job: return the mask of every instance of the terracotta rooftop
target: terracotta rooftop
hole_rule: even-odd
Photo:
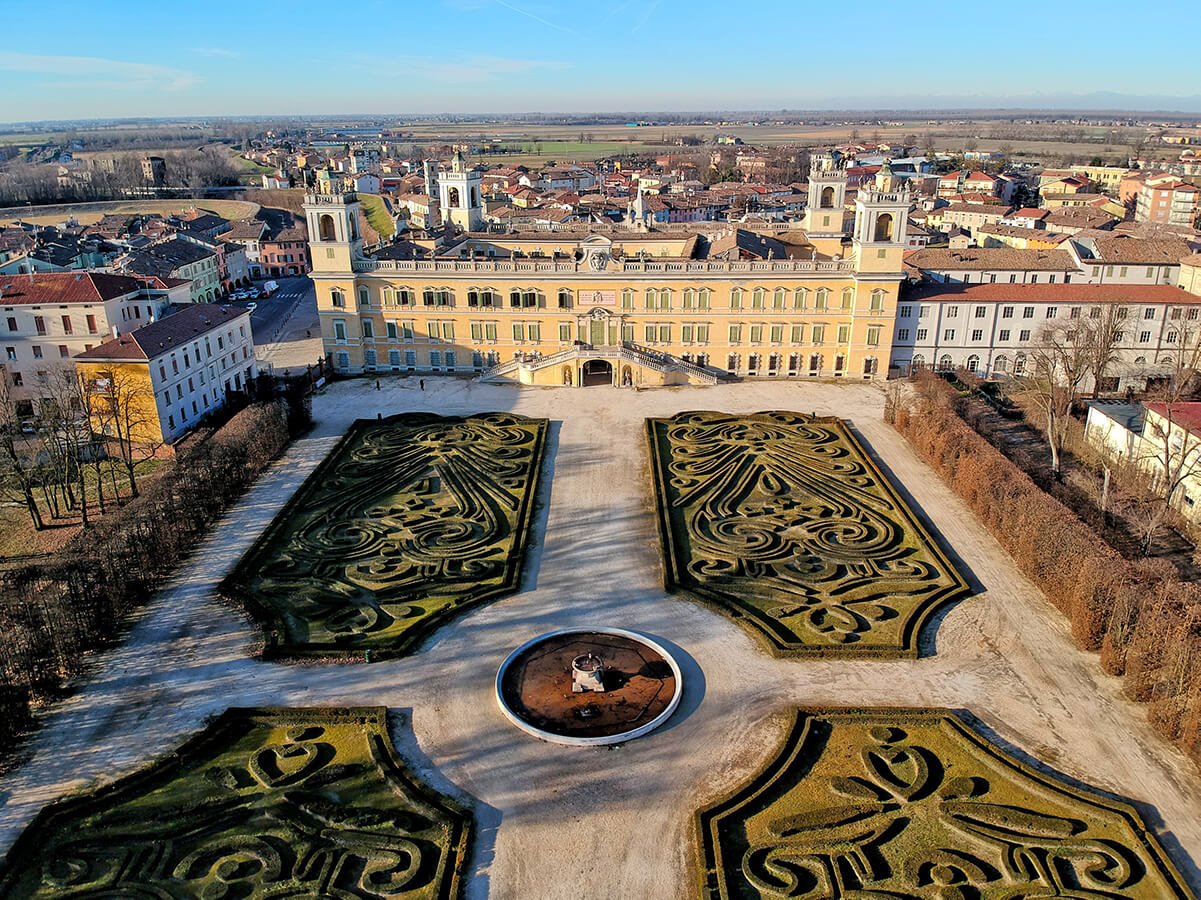
[[[84,272],[67,272],[63,273],[36,273],[32,275],[0,275],[0,306],[37,304],[99,303],[134,293],[142,289],[143,282],[131,276]]]
[[[1075,271],[1079,268],[1071,255],[1063,250],[1018,249],[1003,247],[999,248],[966,248],[962,249],[926,248],[915,251],[907,256],[906,261],[917,268],[936,271],[959,270],[1054,271]],[[1031,236],[1042,237],[1043,233],[1035,231]]]
[[[1170,418],[1171,422],[1180,426],[1192,433],[1197,434],[1201,433],[1201,402],[1176,402],[1169,404],[1158,402],[1151,402],[1144,404],[1148,409],[1164,418]]]
[[[148,360],[175,349],[216,328],[249,314],[245,308],[210,304],[189,305],[166,317],[76,355],[75,359],[92,360]]]
[[[950,301],[959,300],[968,302],[979,301],[1050,302],[1088,304],[1092,303],[1201,304],[1201,296],[1194,295],[1178,287],[1166,285],[1097,284],[1048,284],[1038,283],[1016,284],[973,284],[925,283],[909,290],[907,298]]]

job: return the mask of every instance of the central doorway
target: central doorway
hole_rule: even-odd
[[[589,360],[584,363],[581,382],[583,386],[602,385],[611,385],[613,381],[613,371],[611,363],[605,360]]]

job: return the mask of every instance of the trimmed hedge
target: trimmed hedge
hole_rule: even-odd
[[[288,411],[285,402],[257,403],[242,410],[208,438],[180,452],[168,470],[146,486],[141,495],[79,533],[63,549],[46,558],[0,572],[0,682],[25,704],[24,715],[0,709],[15,721],[29,720],[29,705],[61,695],[67,681],[82,672],[88,654],[115,642],[127,621],[197,543],[226,508],[243,493],[272,460],[278,457],[290,439]],[[18,728],[0,729],[0,761],[17,740]]]
[[[1123,690],[1131,699],[1149,703],[1149,719],[1163,735],[1180,746],[1201,768],[1201,588],[1180,580],[1174,568],[1164,560],[1126,560],[1066,506],[1043,491],[1026,474],[976,432],[955,411],[951,389],[937,380],[925,379],[910,403],[888,411],[896,429],[972,510],[1022,571],[1068,619],[1075,643],[1084,650],[1100,651],[1100,664],[1108,674],[1124,676]]]

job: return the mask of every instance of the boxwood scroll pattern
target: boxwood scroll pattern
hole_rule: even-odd
[[[0,873],[0,897],[276,897],[449,898],[459,896],[471,822],[469,814],[416,780],[394,753],[383,708],[229,710],[201,734],[149,768],[85,796],[60,802],[42,811],[13,846]]]
[[[494,412],[462,418],[408,413],[379,421],[359,420],[296,494],[221,588],[270,623],[266,655],[359,655],[369,651],[377,658],[410,652],[424,636],[467,606],[517,590],[544,448],[547,421]]]
[[[936,897],[945,900],[974,898],[1069,897],[1187,898],[1192,893],[1132,806],[1068,786],[1011,757],[947,710],[801,710],[774,760],[747,785],[698,814],[702,861],[701,896],[708,898]]]
[[[767,412],[743,416],[711,412],[689,412],[648,422],[668,590],[683,589],[750,624],[775,653],[880,656],[916,655],[920,626],[938,605],[966,594],[966,582],[858,444],[842,421],[787,412]]]

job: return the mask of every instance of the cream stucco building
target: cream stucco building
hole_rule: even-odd
[[[338,370],[349,373],[398,372],[461,372],[533,384],[657,384],[710,382],[723,376],[870,379],[886,375],[904,252],[909,195],[885,170],[875,184],[858,190],[852,233],[843,234],[847,176],[839,170],[813,173],[803,231],[759,233],[720,223],[654,229],[636,200],[626,224],[532,230],[486,229],[478,204],[477,177],[459,159],[439,183],[445,226],[415,240],[367,249],[362,243],[356,196],[349,192],[307,194],[305,205],[325,352]]]

